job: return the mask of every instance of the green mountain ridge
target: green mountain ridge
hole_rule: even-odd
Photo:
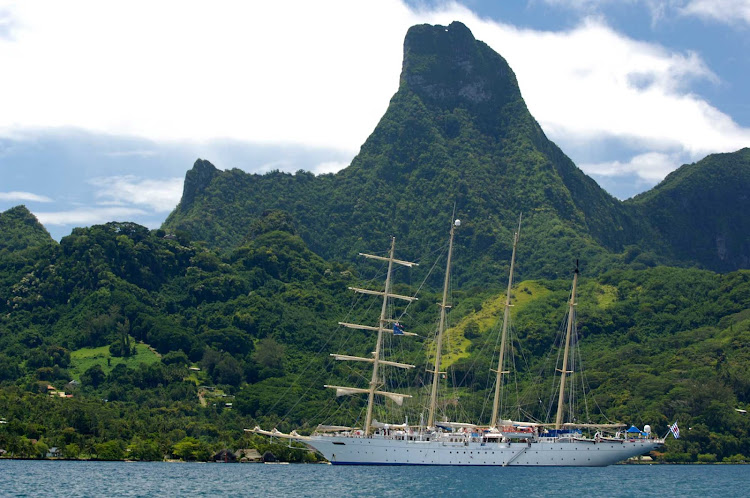
[[[750,267],[750,218],[746,215],[750,210],[750,148],[745,148],[733,153],[710,155],[696,163],[684,165],[670,174],[654,188],[625,202],[627,206],[633,208],[653,226],[667,242],[667,247],[677,260],[699,262],[714,270],[723,271]]]
[[[224,251],[247,239],[249,226],[267,210],[288,211],[310,249],[326,258],[351,261],[357,252],[381,248],[392,234],[404,241],[406,257],[417,258],[431,251],[430,241],[442,240],[453,205],[464,223],[457,250],[459,281],[482,285],[505,273],[511,235],[520,213],[524,216],[523,236],[527,240],[519,270],[522,278],[555,277],[564,274],[573,259],[580,258],[596,273],[626,263],[695,265],[723,272],[747,267],[750,250],[741,212],[746,203],[738,193],[731,208],[723,209],[723,226],[712,249],[708,243],[679,236],[710,224],[716,204],[728,193],[749,188],[750,161],[742,151],[697,163],[697,170],[712,162],[731,161],[736,167],[732,176],[722,167],[704,169],[713,193],[703,211],[684,208],[703,201],[696,189],[684,190],[680,205],[666,200],[672,190],[661,186],[624,204],[603,190],[547,138],[526,107],[513,72],[503,58],[473,36],[465,26],[455,21],[449,26],[412,26],[404,41],[404,59],[399,89],[392,99],[388,109],[349,167],[335,174],[315,176],[301,171],[293,175],[277,172],[260,175],[218,170],[207,161],[199,160],[187,174],[182,202],[166,219],[163,228],[171,231],[182,230]],[[684,166],[661,184],[683,176]]]
[[[524,214],[524,237],[530,241],[521,271],[527,276],[558,275],[568,264],[573,249],[602,262],[611,260],[607,248],[618,251],[629,241],[625,234],[640,233],[625,208],[583,173],[546,137],[525,106],[512,71],[500,56],[473,37],[468,29],[458,22],[447,26],[413,26],[406,35],[401,84],[382,119],[349,166],[335,175],[285,174],[248,175],[239,170],[219,172],[200,159],[186,178],[184,199],[162,226],[167,230],[186,230],[196,239],[208,241],[213,247],[229,248],[246,238],[250,224],[269,208],[289,211],[310,248],[324,257],[350,260],[358,251],[377,249],[392,233],[405,241],[407,256],[416,258],[430,251],[429,242],[443,239],[453,204],[464,223],[457,256],[466,280],[477,281],[487,275],[503,274],[509,251],[510,235],[520,213]],[[538,253],[536,249],[556,243],[556,250]]]

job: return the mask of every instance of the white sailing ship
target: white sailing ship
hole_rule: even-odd
[[[436,341],[436,349],[427,423],[412,427],[407,424],[385,424],[373,420],[373,407],[376,396],[382,396],[400,405],[412,395],[380,390],[381,382],[379,374],[381,367],[411,369],[415,366],[384,359],[382,350],[384,334],[413,335],[394,326],[395,321],[387,317],[388,302],[392,299],[411,301],[416,298],[391,293],[393,265],[413,266],[417,264],[394,258],[396,238],[392,238],[389,257],[360,254],[364,257],[386,261],[388,268],[383,292],[351,287],[358,293],[382,296],[383,300],[378,326],[339,323],[345,327],[377,332],[377,341],[371,358],[337,354],[332,355],[336,360],[365,362],[373,365],[369,388],[328,385],[338,395],[367,394],[368,400],[364,428],[320,425],[311,436],[300,435],[296,431],[286,434],[275,429],[268,431],[257,427],[245,431],[303,442],[318,451],[330,462],[337,465],[441,465],[476,466],[607,466],[656,449],[665,441],[653,436],[648,425],[635,437],[617,430],[624,428],[624,424],[586,424],[564,423],[562,419],[567,374],[571,374],[569,356],[575,312],[578,268],[574,272],[562,365],[556,419],[554,424],[499,419],[499,403],[504,370],[515,256],[520,228],[515,233],[505,305],[492,414],[489,425],[435,420],[441,362],[443,334],[445,327],[448,289],[454,233],[461,221],[456,220],[451,227],[444,289]],[[584,431],[595,432],[595,436],[584,436]]]

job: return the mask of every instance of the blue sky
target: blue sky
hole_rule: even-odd
[[[473,33],[506,58],[516,73],[525,101],[547,135],[604,188],[622,200],[650,188],[675,168],[715,152],[728,152],[750,145],[750,102],[747,91],[750,61],[750,0],[552,0],[498,1],[334,0],[269,2],[169,0],[154,1],[40,0],[0,2],[0,211],[24,203],[58,240],[76,227],[124,219],[157,228],[179,201],[185,172],[199,156],[224,169],[239,168],[249,172],[310,170],[317,173],[335,171],[347,166],[384,112],[398,85],[404,35],[411,24],[463,22]]]

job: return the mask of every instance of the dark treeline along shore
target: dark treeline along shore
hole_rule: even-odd
[[[665,432],[677,420],[683,433],[651,457],[669,462],[737,462],[750,455],[750,344],[750,149],[710,156],[676,170],[651,190],[622,203],[605,192],[546,137],[526,107],[512,70],[504,60],[459,23],[443,26],[416,25],[407,32],[400,85],[383,117],[350,166],[335,174],[247,174],[238,169],[222,171],[200,158],[186,174],[182,201],[157,231],[124,221],[76,229],[57,244],[23,205],[0,214],[0,451],[3,456],[155,460],[170,458],[205,461],[223,449],[255,449],[291,461],[316,461],[318,456],[242,432],[256,425],[310,431],[320,423],[349,424],[362,413],[364,399],[336,397],[321,384],[343,384],[360,370],[334,363],[328,355],[346,337],[349,354],[369,355],[369,331],[339,331],[336,324],[352,312],[349,286],[363,287],[381,268],[377,263],[356,260],[357,252],[385,251],[395,234],[400,258],[424,263],[399,277],[398,293],[411,296],[426,281],[404,324],[421,337],[402,344],[402,361],[424,366],[431,354],[423,339],[432,333],[443,275],[431,263],[444,245],[453,209],[462,223],[456,239],[447,381],[467,418],[481,419],[492,379],[474,372],[489,370],[495,350],[485,346],[498,328],[492,305],[503,298],[515,226],[524,214],[514,293],[515,350],[536,373],[552,347],[565,306],[576,258],[581,262],[578,325],[595,421],[616,420]],[[423,368],[405,372],[399,382],[416,390],[426,381]],[[536,384],[530,377],[520,377],[519,393]],[[409,420],[419,420],[419,406],[410,407]]]

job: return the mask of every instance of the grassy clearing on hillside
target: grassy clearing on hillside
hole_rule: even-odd
[[[600,308],[606,309],[616,302],[618,296],[618,292],[616,287],[609,285],[601,285],[597,287],[596,295],[597,303]]]
[[[469,336],[486,334],[489,330],[497,330],[501,326],[506,297],[505,293],[490,297],[484,301],[480,310],[464,317],[456,326],[448,328],[445,332],[444,345],[444,350],[441,363],[441,368],[446,369],[458,360],[469,356],[468,348],[471,344],[471,340],[465,336],[468,328]],[[536,281],[525,281],[517,284],[512,292],[512,299],[511,318],[532,301],[551,292]],[[428,354],[434,362],[435,353],[433,346]]]
[[[105,373],[109,373],[117,364],[123,363],[127,366],[132,368],[141,363],[149,364],[159,362],[159,357],[156,353],[149,349],[148,345],[141,343],[136,343],[136,355],[128,357],[112,357],[109,351],[109,346],[104,346],[97,348],[84,348],[71,352],[71,362],[70,371],[72,375],[76,380],[80,380],[80,376],[89,368],[97,364],[101,366]]]

